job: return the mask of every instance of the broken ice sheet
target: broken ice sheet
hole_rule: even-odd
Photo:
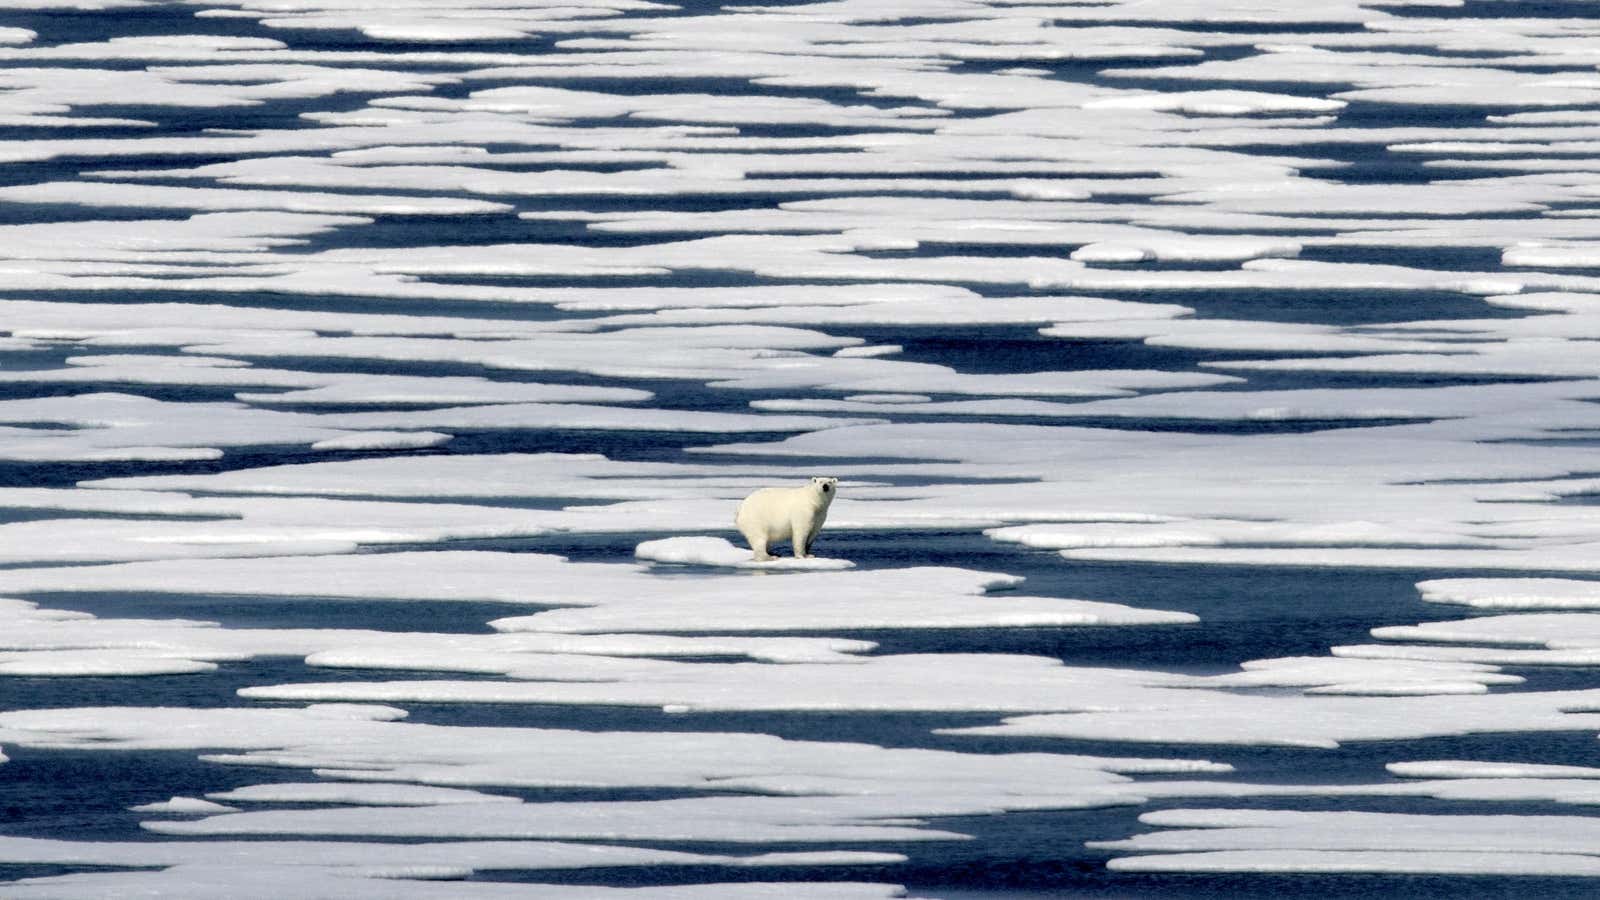
[[[1115,851],[1150,852],[1146,855],[1117,857],[1107,864],[1120,871],[1260,872],[1381,872],[1597,876],[1600,867],[1592,854],[1594,821],[1582,816],[1433,815],[1340,811],[1305,812],[1284,810],[1180,809],[1144,813],[1140,822],[1170,828],[1119,841],[1096,842],[1094,846]]]
[[[812,570],[843,569],[851,568],[854,564],[844,559],[781,557],[769,560],[754,560],[749,549],[738,547],[724,538],[701,536],[688,536],[646,541],[635,548],[635,558],[659,563],[741,569]]]

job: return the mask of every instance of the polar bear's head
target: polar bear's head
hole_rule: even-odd
[[[821,494],[830,501],[837,489],[838,479],[835,477],[815,476],[810,479],[810,487]]]

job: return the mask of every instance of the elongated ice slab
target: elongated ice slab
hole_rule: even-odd
[[[1423,599],[1430,602],[1458,604],[1487,609],[1600,609],[1600,581],[1547,578],[1496,578],[1492,579],[1439,579],[1420,582],[1418,587]]]
[[[1600,875],[1592,850],[1593,820],[1576,816],[1437,815],[1355,812],[1303,812],[1270,810],[1198,809],[1151,812],[1140,816],[1142,823],[1179,829],[1156,832],[1120,841],[1097,842],[1095,846],[1121,851],[1163,851],[1152,855],[1118,857],[1107,864],[1122,871],[1254,872],[1388,872],[1523,875]]]
[[[839,570],[853,567],[853,563],[843,559],[782,557],[764,561],[753,560],[749,548],[741,548],[722,538],[695,536],[662,539],[640,543],[635,550],[635,558],[653,562],[726,568],[792,570]]]

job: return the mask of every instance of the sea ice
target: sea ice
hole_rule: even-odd
[[[154,841],[0,840],[0,862],[66,869],[6,885],[7,896],[597,897],[786,898],[793,882],[612,887],[509,885],[473,878],[484,871],[627,867],[894,866],[901,856],[842,845],[959,839],[958,829],[923,819],[1208,797],[1583,804],[1600,802],[1589,766],[1412,758],[1375,746],[1391,777],[1328,784],[1134,777],[1227,773],[1206,760],[1073,757],[1049,738],[1334,749],[1342,742],[1597,729],[1595,690],[1547,690],[1515,666],[1600,664],[1595,568],[1596,302],[1593,154],[1600,140],[1594,23],[1521,9],[1490,17],[1415,3],[1113,2],[1044,8],[938,0],[906,8],[865,0],[683,11],[643,0],[589,4],[220,0],[175,20],[117,0],[0,1],[18,11],[99,9],[95,34],[0,28],[4,123],[16,222],[0,230],[5,320],[0,456],[25,478],[42,467],[73,487],[0,490],[0,591],[30,599],[0,601],[0,673],[31,676],[192,673],[269,656],[342,670],[324,684],[255,679],[231,704],[0,711],[0,740],[15,748],[205,753],[204,765],[277,766],[317,777],[139,805]],[[854,541],[984,528],[996,559],[1041,566],[1186,564],[1434,570],[1422,598],[1509,613],[1440,623],[1363,611],[1372,642],[1248,661],[1222,674],[1069,665],[1047,654],[898,651],[916,629],[1158,627],[1181,641],[1193,614],[1029,593],[1016,576],[947,565],[751,573],[728,542],[732,500],[812,460],[860,484],[833,522]],[[1592,818],[1165,808],[1143,819],[1161,831],[1103,844],[1125,870],[1597,874]],[[384,705],[280,706],[284,699],[509,702],[683,712],[963,713],[1011,720],[948,730],[940,751],[674,728],[569,730],[428,725]],[[73,591],[207,597],[224,619],[229,597],[297,603],[491,602],[527,609],[472,635],[234,626],[51,611],[52,597]],[[562,430],[734,436],[657,463],[572,454],[471,454],[471,441]],[[538,553],[450,550],[455,539],[590,543],[637,560],[584,564]],[[1035,328],[1030,354],[944,357],[941,342],[1017,332]],[[808,880],[806,894],[854,899],[895,895],[894,886]],[[688,853],[605,841],[743,841],[749,853]],[[374,456],[247,468],[253,454]],[[996,753],[1010,737],[1046,738],[1045,753]],[[596,791],[596,799],[537,803],[542,789]]]
[[[1430,602],[1459,604],[1486,609],[1600,609],[1600,584],[1594,581],[1552,578],[1485,578],[1481,579],[1436,579],[1419,582],[1417,586],[1423,599]]]
[[[489,201],[414,196],[318,193],[298,191],[254,191],[106,182],[56,182],[20,186],[0,187],[0,199],[16,203],[53,204],[67,203],[104,207],[162,208],[202,211],[242,210],[276,210],[311,213],[397,215],[465,215],[503,213],[512,209],[508,205]]]
[[[1115,858],[1107,864],[1122,871],[1344,872],[1383,872],[1600,876],[1589,843],[1593,820],[1573,816],[1431,815],[1345,811],[1302,812],[1282,810],[1186,809],[1151,812],[1140,816],[1143,823],[1177,829],[1152,833],[1120,841],[1095,842],[1097,847],[1122,851],[1162,851],[1158,854]]]
[[[1133,109],[1182,112],[1206,115],[1232,115],[1277,112],[1327,112],[1342,109],[1346,101],[1251,91],[1229,90],[1190,91],[1124,95],[1090,102],[1086,106],[1092,109]]]
[[[311,782],[307,783],[277,783],[247,786],[223,792],[214,792],[206,795],[214,800],[249,803],[348,804],[366,806],[392,806],[403,807],[451,804],[516,803],[518,798],[469,790],[404,784]],[[238,811],[223,806],[210,812]]]
[[[781,557],[765,561],[753,560],[748,548],[739,548],[724,538],[693,536],[661,539],[640,543],[635,550],[635,558],[661,563],[729,568],[791,570],[839,570],[852,568],[854,564],[844,559]]]
[[[176,815],[208,815],[237,812],[238,808],[198,798],[174,796],[171,800],[129,807],[131,811],[145,813],[160,813]]]
[[[402,432],[370,431],[317,441],[310,445],[312,450],[327,451],[354,451],[418,449],[437,446],[450,440],[452,436],[446,433],[428,431]]]

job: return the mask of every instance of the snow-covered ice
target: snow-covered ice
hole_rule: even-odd
[[[851,568],[853,564],[846,560],[821,557],[807,558],[779,558],[763,561],[753,560],[747,548],[740,548],[723,538],[703,536],[699,537],[677,537],[643,542],[634,549],[636,558],[660,563],[719,567],[792,570],[823,570]]]

